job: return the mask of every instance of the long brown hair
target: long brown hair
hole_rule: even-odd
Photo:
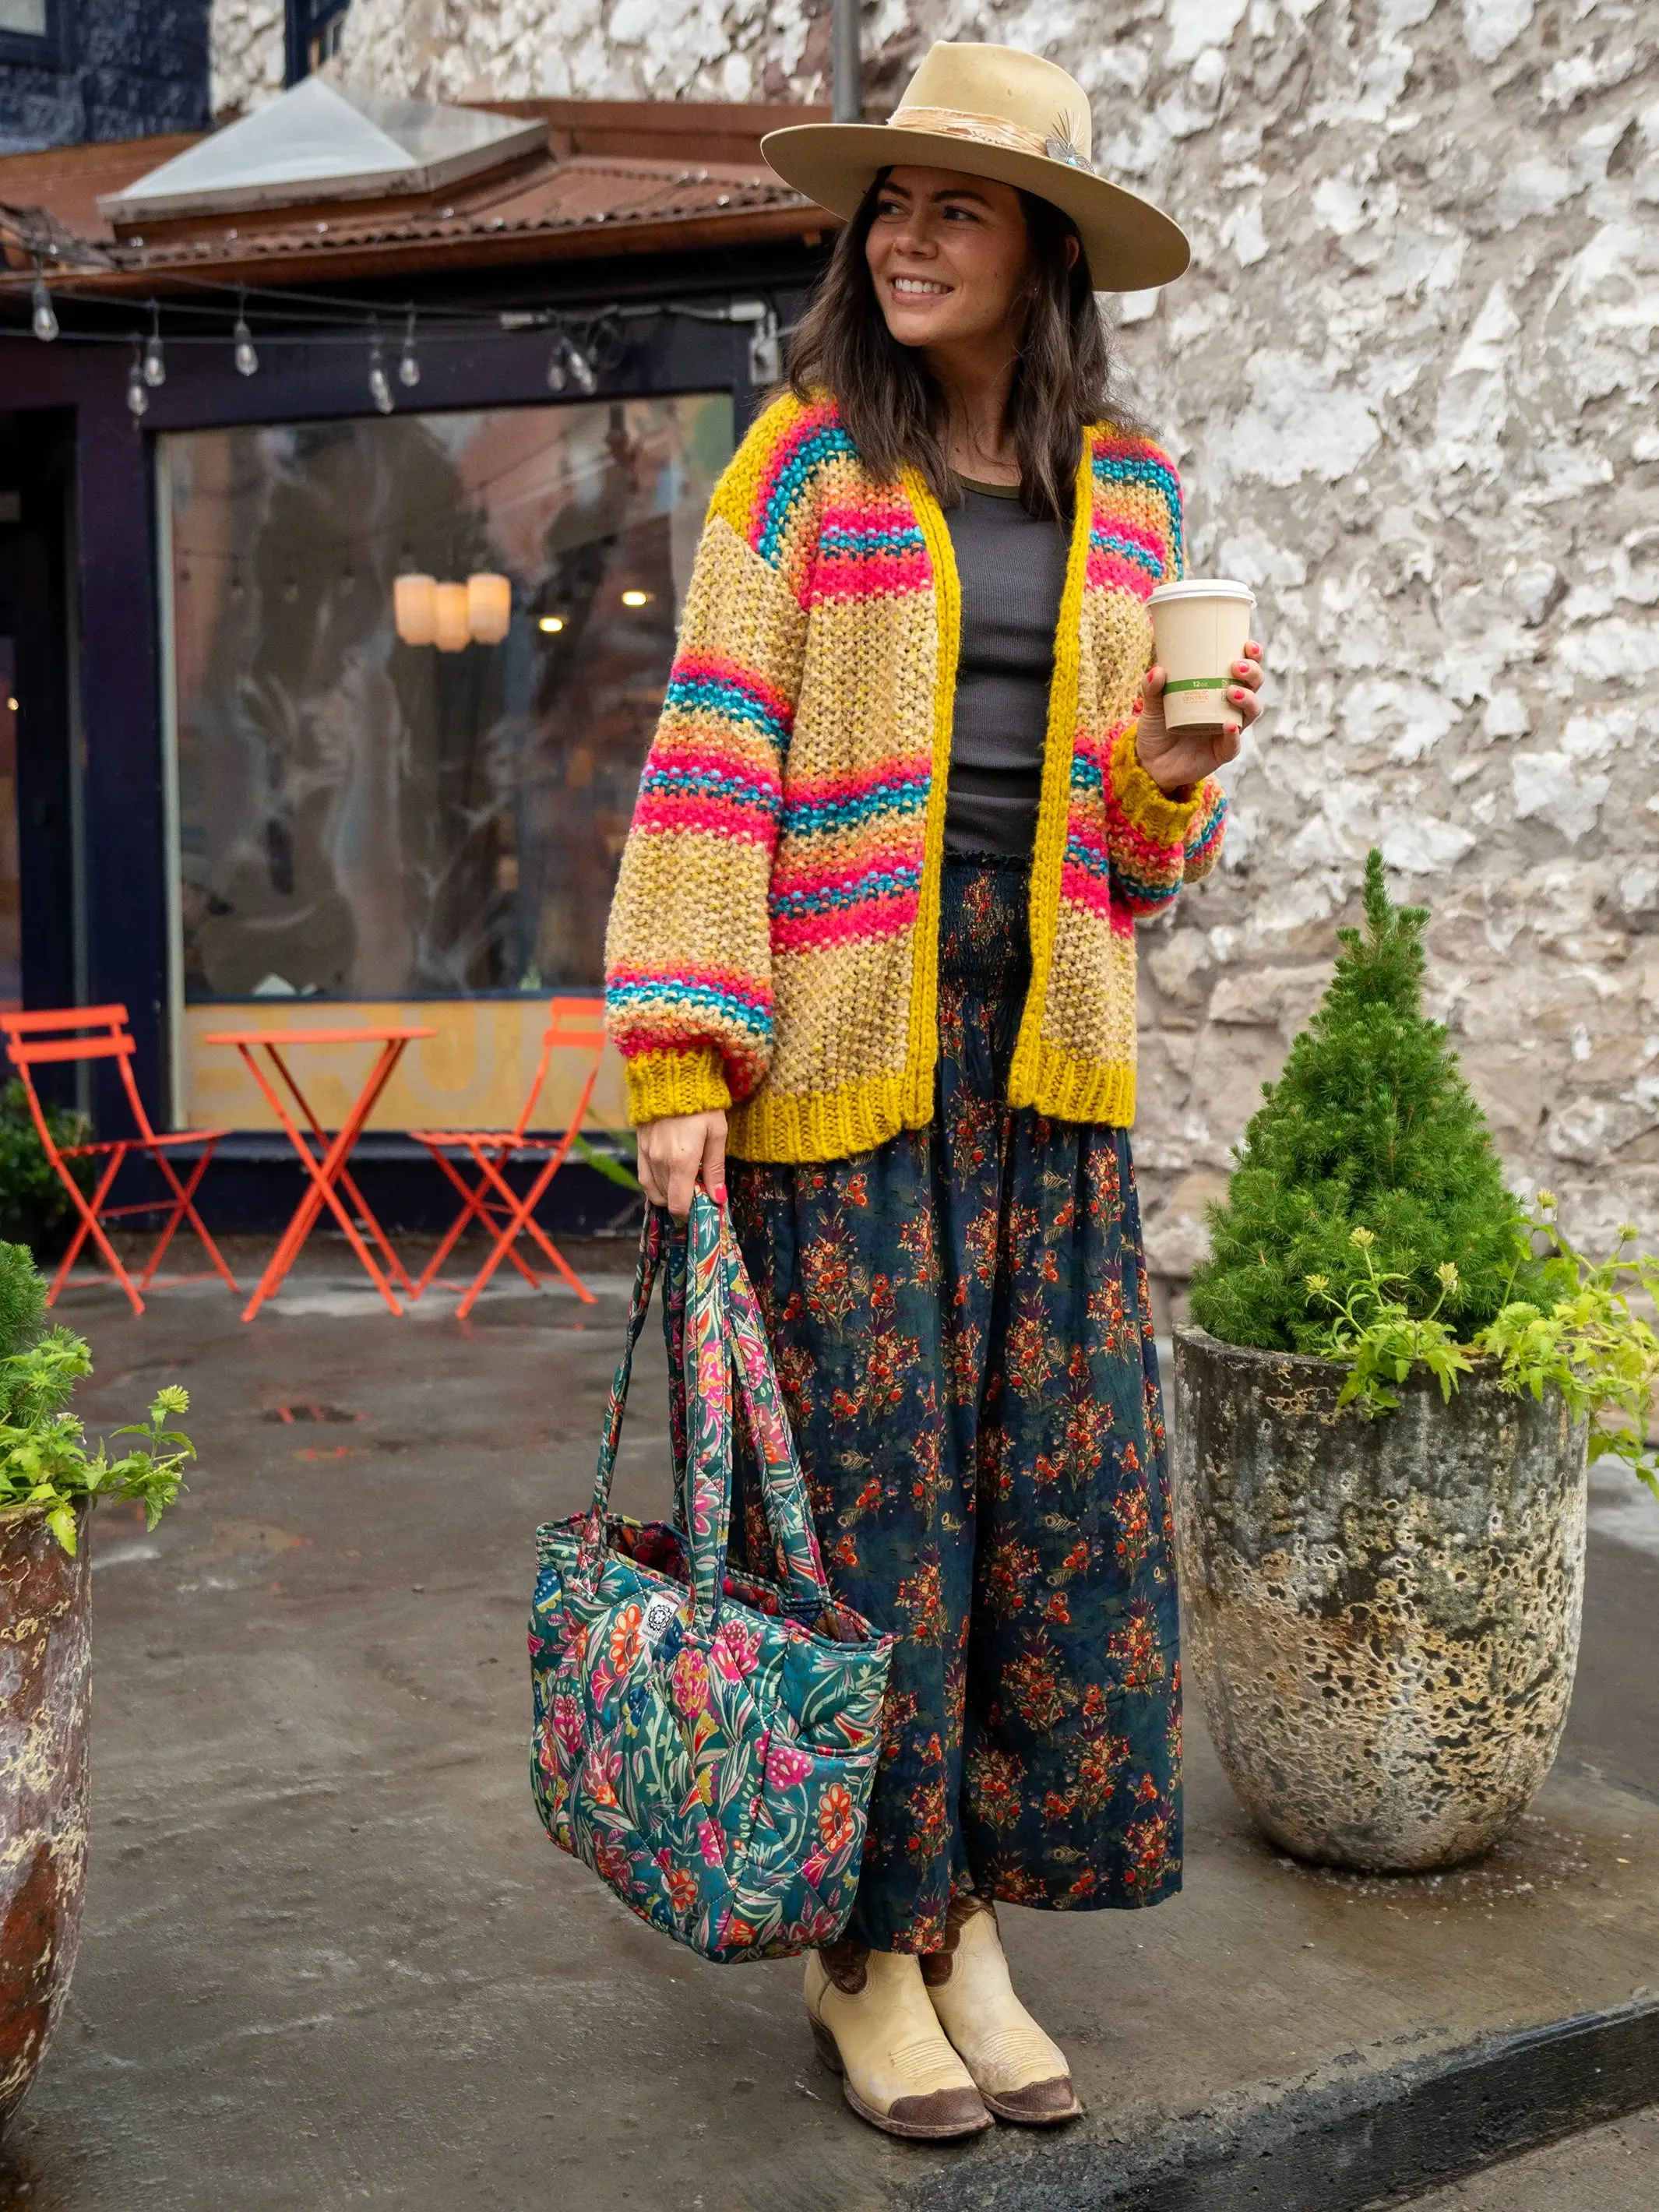
[[[942,505],[956,502],[960,489],[946,458],[947,401],[920,349],[899,344],[887,328],[866,261],[866,243],[890,172],[883,170],[837,239],[828,267],[790,345],[788,386],[799,399],[830,392],[864,463],[876,476],[890,480],[906,461],[917,469]],[[1125,397],[1081,244],[1068,268],[1066,240],[1078,235],[1072,220],[1050,203],[1021,190],[1029,244],[1024,309],[1006,421],[1021,466],[1021,500],[1030,512],[1064,520],[1069,516],[1083,428],[1107,418],[1128,429],[1142,427]]]

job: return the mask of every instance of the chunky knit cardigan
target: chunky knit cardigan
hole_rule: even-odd
[[[937,935],[961,601],[944,513],[914,470],[886,483],[865,469],[832,402],[783,398],[759,417],[716,488],[694,567],[661,720],[644,769],[608,930],[606,1021],[625,1060],[633,1121],[731,1106],[728,1145],[736,1155],[782,1162],[841,1158],[930,1120],[937,1050]],[[1083,436],[1029,893],[1033,969],[1010,1072],[1009,1102],[1069,1121],[1129,1124],[1135,1098],[1135,918],[1160,911],[1218,856],[1226,803],[1214,782],[1168,798],[1139,766],[1134,745],[1140,686],[1152,654],[1148,593],[1182,571],[1180,485],[1172,464],[1152,444],[1101,424]]]

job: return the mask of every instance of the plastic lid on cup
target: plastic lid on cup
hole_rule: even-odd
[[[1182,599],[1221,598],[1243,601],[1253,606],[1255,603],[1255,595],[1248,586],[1236,580],[1188,578],[1158,585],[1149,596],[1149,603],[1167,602]]]

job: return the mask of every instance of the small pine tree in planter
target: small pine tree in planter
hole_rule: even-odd
[[[1423,911],[1392,906],[1376,852],[1366,866],[1364,931],[1347,931],[1328,994],[1249,1126],[1225,1203],[1212,1211],[1212,1255],[1194,1279],[1194,1328],[1177,1331],[1173,1454],[1194,1668],[1224,1765],[1248,1806],[1276,1840],[1310,1857],[1378,1870],[1448,1864],[1489,1847],[1517,1820],[1553,1759],[1571,1693],[1581,1613],[1586,1448],[1619,1451],[1653,1480],[1647,1425],[1659,1345],[1630,1297],[1659,1290],[1659,1266],[1623,1256],[1592,1267],[1553,1230],[1547,1193],[1534,1218],[1508,1193],[1487,1127],[1438,1026],[1421,1012]]]
[[[1327,994],[1249,1125],[1225,1202],[1212,1212],[1212,1257],[1194,1279],[1191,1311],[1202,1327],[1222,1341],[1268,1350],[1323,1351],[1332,1316],[1309,1278],[1342,1286],[1364,1273],[1361,1253],[1416,1318],[1432,1313],[1468,1334],[1490,1322],[1516,1297],[1545,1291],[1523,1212],[1506,1188],[1487,1124],[1449,1050],[1444,1030],[1422,1012],[1424,910],[1390,905],[1380,854],[1371,853],[1364,887],[1365,929],[1341,932],[1342,954]],[[1353,1243],[1355,1228],[1370,1232],[1370,1245]],[[1449,1289],[1442,1271],[1449,1264],[1457,1273]]]

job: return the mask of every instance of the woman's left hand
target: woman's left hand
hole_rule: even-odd
[[[1164,708],[1164,669],[1155,664],[1147,672],[1135,746],[1140,765],[1166,794],[1197,786],[1218,766],[1237,756],[1242,730],[1257,720],[1262,710],[1259,692],[1262,679],[1261,646],[1252,640],[1243,647],[1243,658],[1232,667],[1233,681],[1226,692],[1226,720],[1218,736],[1192,730],[1169,731],[1165,724]]]

